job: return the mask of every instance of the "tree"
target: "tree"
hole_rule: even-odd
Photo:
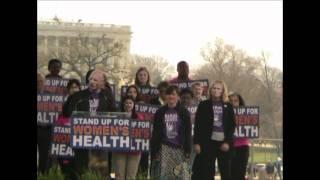
[[[217,38],[215,42],[211,43],[207,43],[205,47],[201,49],[201,54],[203,58],[207,63],[194,72],[194,79],[199,79],[208,78],[210,83],[214,80],[220,79],[226,82],[229,91],[235,91],[241,94],[244,98],[247,105],[258,105],[260,108],[260,133],[261,137],[276,138],[280,137],[278,132],[282,127],[282,96],[279,90],[282,88],[282,72],[275,68],[270,67],[267,63],[267,58],[265,54],[262,54],[262,57],[255,57],[249,56],[246,52],[241,49],[238,49],[232,45],[224,43],[223,39]]]
[[[144,56],[135,54],[131,56],[131,64],[130,69],[129,67],[130,72],[127,77],[127,84],[134,83],[134,82],[137,70],[141,67],[143,66],[147,68],[150,74],[151,79],[151,83],[155,86],[161,81],[166,79],[169,78],[170,74],[173,74],[175,70],[173,66],[169,64],[167,60],[162,57],[158,56]]]
[[[217,38],[214,43],[209,43],[201,50],[201,54],[204,60],[209,63],[204,65],[195,73],[195,78],[199,79],[202,78],[208,78],[210,83],[214,80],[220,79],[225,81],[228,86],[229,90],[238,92],[243,94],[243,96],[248,96],[247,102],[251,102],[250,94],[254,93],[254,88],[251,87],[257,87],[258,81],[254,74],[258,70],[261,65],[261,62],[255,58],[247,55],[246,52],[240,49],[236,49],[235,46],[229,44],[225,44],[221,38]]]
[[[223,39],[219,38],[217,38],[214,44],[208,43],[207,43],[206,47],[202,49],[200,53],[204,60],[208,62],[212,67],[214,71],[217,78],[220,79],[223,77],[224,77],[224,71],[225,73],[224,65],[229,59],[230,58],[230,54],[228,50],[233,49],[233,47],[231,46],[225,45]]]
[[[87,34],[83,33],[78,33],[80,34],[69,43],[66,43],[58,48],[57,50],[51,50],[48,54],[44,54],[38,51],[38,58],[46,59],[57,58],[63,61],[62,75],[68,75],[75,76],[83,82],[85,80],[85,76],[88,70],[99,67],[102,67],[103,69],[111,78],[115,78],[114,75],[118,73],[125,73],[123,68],[119,67],[119,63],[117,61],[118,58],[122,57],[122,53],[124,45],[120,42],[113,39],[106,38],[106,34],[102,34],[101,37],[91,37]],[[38,68],[42,68],[48,65],[40,62]]]
[[[267,114],[270,121],[271,129],[274,131],[275,137],[280,137],[278,128],[276,128],[277,120],[275,119],[275,115],[280,112],[277,112],[280,107],[282,111],[282,96],[278,96],[279,92],[276,91],[280,89],[278,88],[282,88],[282,72],[275,68],[270,67],[267,62],[268,56],[263,50],[261,53],[261,57],[263,64],[262,82],[264,83],[265,93],[265,94],[267,98],[264,98],[264,101],[267,101],[266,105]],[[281,122],[283,121],[279,121],[277,122]],[[282,127],[282,122],[281,125]]]

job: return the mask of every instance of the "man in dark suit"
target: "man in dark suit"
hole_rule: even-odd
[[[63,116],[70,117],[73,111],[83,111],[92,113],[99,112],[110,112],[115,111],[115,102],[113,97],[111,91],[104,90],[106,79],[103,71],[98,70],[94,70],[91,74],[89,78],[89,84],[87,89],[78,92],[70,96],[69,97],[63,107]],[[75,155],[74,160],[75,158],[75,170],[78,175],[84,172],[84,170],[88,169],[89,157],[89,150],[85,149],[74,149]]]

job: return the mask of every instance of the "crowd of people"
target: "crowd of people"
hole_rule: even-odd
[[[227,86],[222,80],[215,80],[208,89],[208,97],[203,96],[203,88],[201,83],[196,82],[192,84],[191,88],[180,89],[172,83],[188,82],[192,80],[189,76],[189,66],[186,61],[182,61],[177,64],[178,76],[170,80],[160,82],[157,86],[159,93],[157,97],[150,99],[142,98],[139,89],[145,87],[152,87],[150,74],[145,66],[137,70],[134,84],[128,86],[124,95],[121,99],[120,108],[116,109],[116,103],[105,73],[101,70],[96,69],[88,71],[86,78],[87,88],[81,89],[80,81],[76,79],[70,79],[67,86],[68,97],[63,106],[62,112],[55,123],[62,125],[70,125],[70,117],[74,111],[98,112],[127,112],[129,118],[144,120],[135,111],[135,103],[143,103],[161,106],[154,115],[152,133],[150,141],[150,152],[112,152],[105,150],[74,149],[74,159],[58,158],[58,162],[66,178],[73,180],[79,179],[80,175],[89,168],[89,154],[94,153],[102,157],[108,157],[109,172],[115,172],[116,179],[123,180],[134,179],[139,172],[146,172],[156,179],[190,179],[195,180],[214,179],[216,170],[215,161],[218,160],[218,166],[222,180],[244,180],[249,156],[249,138],[235,138],[234,134],[236,125],[233,107],[246,106],[243,99],[239,93],[229,93]],[[39,172],[46,173],[51,166],[52,160],[49,154],[50,139],[52,134],[50,125],[38,125]],[[59,74],[63,63],[57,59],[51,59],[48,65],[49,74],[45,78],[62,78]],[[186,107],[192,105],[197,105],[197,111],[195,116],[193,134],[192,133],[192,124],[190,115]],[[38,93],[46,93],[43,88],[45,79],[38,73],[37,79]]]

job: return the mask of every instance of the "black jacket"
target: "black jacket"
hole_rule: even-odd
[[[196,144],[200,144],[200,146],[206,145],[211,140],[211,136],[213,129],[213,117],[214,115],[212,107],[212,100],[206,100],[201,102],[198,106],[195,118],[194,135],[193,143]],[[235,129],[236,124],[235,123],[235,117],[233,108],[231,104],[229,103],[223,103],[223,119],[222,121],[224,129],[224,136],[225,138],[223,142],[227,142],[231,146],[233,141],[233,136]]]
[[[154,120],[152,136],[151,141],[151,157],[154,158],[156,154],[158,154],[160,150],[161,145],[163,141],[164,136],[164,130],[165,126],[164,119],[165,112],[169,109],[167,105],[166,105],[164,106],[163,106],[157,110],[154,116]],[[178,104],[175,108],[177,110],[178,114],[178,115],[181,119],[181,125],[179,131],[180,137],[180,141],[185,154],[190,154],[191,150],[191,124],[190,115],[187,109],[182,106]]]
[[[161,102],[159,100],[159,96],[156,97],[150,100],[150,104],[155,105],[161,105]]]
[[[68,97],[68,98],[63,107],[63,115],[67,117],[70,117],[73,111],[89,111],[89,100],[91,97],[91,93],[88,88],[84,90],[80,91]],[[99,95],[99,104],[97,110],[97,112],[112,112],[116,111],[115,102],[114,97],[113,97],[111,92],[109,91],[102,90]]]

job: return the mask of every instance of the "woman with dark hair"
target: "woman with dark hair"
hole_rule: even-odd
[[[170,86],[169,82],[165,81],[162,81],[158,84],[157,89],[159,91],[159,95],[156,97],[152,99],[151,98],[150,104],[157,105],[164,105],[165,103],[165,93],[166,89]]]
[[[247,138],[234,138],[231,161],[231,176],[232,180],[245,180],[247,165],[249,157],[249,139]],[[245,103],[241,95],[237,93],[233,93],[229,95],[229,100],[232,105],[234,108],[238,107],[245,106]]]
[[[137,86],[135,85],[132,85],[128,86],[128,87],[126,91],[125,96],[132,96],[134,98],[135,102],[140,102],[141,100],[139,91]]]
[[[119,180],[131,179],[135,179],[137,174],[139,162],[140,161],[141,153],[139,152],[113,152],[112,155],[112,162],[116,175],[116,179]],[[133,119],[140,119],[141,121],[141,117],[138,116],[135,111],[135,101],[133,97],[131,96],[125,96],[121,105],[121,112],[126,112],[128,113],[128,117],[130,117]]]
[[[77,176],[75,172],[75,166],[73,158],[68,158],[58,157],[57,159],[59,164],[61,168],[61,170],[64,175],[66,179],[75,180],[77,180]],[[81,85],[79,80],[77,79],[71,79],[68,81],[67,88],[68,96],[70,96],[77,92],[79,92],[81,89]],[[70,118],[68,118],[60,114],[56,122],[55,121],[56,125],[65,126],[71,126],[71,123]]]
[[[234,106],[233,107],[245,106],[245,102],[243,98],[240,94],[236,92],[233,92],[229,94],[229,99],[230,103]]]
[[[187,173],[186,166],[184,166],[189,160],[191,149],[191,124],[190,115],[187,109],[181,105],[178,101],[179,97],[179,93],[178,86],[169,86],[165,93],[166,95],[166,105],[159,108],[156,112],[154,116],[154,121],[151,142],[151,155],[153,162],[159,164],[160,168],[160,172],[152,173],[156,175],[154,176],[159,176],[164,179],[188,179],[189,174]],[[174,170],[178,170],[178,166],[181,170],[178,178]]]
[[[81,89],[81,85],[79,80],[77,79],[71,79],[68,81],[67,88],[68,95],[71,95],[75,93],[76,92],[80,91]]]
[[[210,96],[209,100],[201,101],[198,106],[195,118],[194,135],[193,144],[194,142],[194,150],[197,154],[194,161],[192,169],[193,172],[192,177],[193,180],[204,179],[214,179],[215,173],[215,162],[218,158],[218,164],[222,180],[226,180],[230,179],[230,157],[229,150],[233,143],[233,136],[235,129],[235,119],[233,107],[228,101],[228,92],[226,84],[223,81],[217,80],[211,86],[209,90]]]

